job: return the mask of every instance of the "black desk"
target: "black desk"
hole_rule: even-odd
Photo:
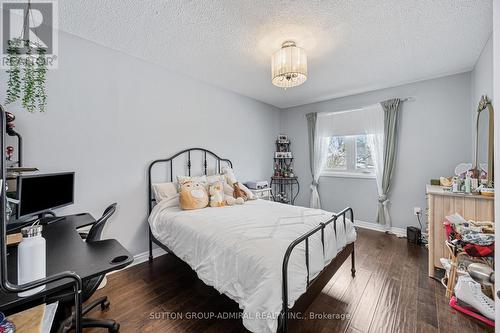
[[[46,241],[46,270],[47,276],[65,271],[72,271],[79,275],[83,280],[126,267],[133,262],[133,257],[117,240],[111,239],[87,243],[83,241],[76,229],[92,224],[96,221],[90,214],[82,213],[83,214],[70,215],[61,220],[43,227],[42,234]],[[47,285],[44,291],[28,297],[18,297],[16,293],[6,293],[0,290],[0,311],[7,313],[17,312],[18,308],[44,303],[44,297],[72,286],[72,280],[64,279]],[[8,250],[8,270],[9,282],[17,283],[17,246],[10,246]],[[125,255],[128,258],[118,263],[111,263],[112,259]]]

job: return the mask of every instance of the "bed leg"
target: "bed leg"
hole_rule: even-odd
[[[149,262],[151,263],[153,262],[153,258],[152,243],[152,237],[150,229],[149,231]]]
[[[288,314],[286,311],[283,315],[282,319],[283,319],[281,328],[280,332],[283,333],[288,333],[288,318]]]
[[[355,277],[356,270],[355,267],[355,256],[354,247],[351,254],[352,267],[351,265],[351,273],[352,277]]]

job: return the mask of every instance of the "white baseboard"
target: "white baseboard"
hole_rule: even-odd
[[[354,225],[357,227],[381,232],[385,232],[387,231],[397,236],[398,237],[406,237],[406,229],[402,228],[394,227],[392,227],[388,230],[386,230],[385,226],[381,225],[382,224],[368,222],[359,220],[355,220]]]
[[[147,261],[149,260],[149,251],[145,251],[145,252],[135,255],[134,256],[134,262],[130,265],[127,267],[131,267]],[[156,258],[163,255],[167,254],[167,252],[160,248],[153,248],[153,258]]]

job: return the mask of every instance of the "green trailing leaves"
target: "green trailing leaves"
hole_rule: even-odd
[[[26,57],[24,65],[23,90],[24,94],[22,98],[22,104],[25,109],[30,112],[34,112],[36,103],[35,86],[35,76],[34,71],[35,61],[32,55],[33,50],[31,45],[27,45]]]
[[[44,113],[47,103],[47,99],[45,87],[46,83],[47,66],[46,49],[29,41],[18,39],[13,39],[9,41],[8,53],[9,73],[7,88],[6,105],[21,99],[22,105],[27,111],[32,112],[39,111]],[[21,52],[24,46],[26,52],[26,56],[21,56]],[[21,78],[21,68],[23,72],[23,76]]]
[[[6,71],[9,75],[7,86],[6,103],[7,104],[13,103],[20,98],[21,91],[20,62],[21,61],[20,56],[21,45],[19,39],[8,40],[7,57],[7,61],[9,65],[9,69]]]
[[[35,76],[35,97],[37,101],[37,105],[40,112],[45,112],[45,108],[47,103],[46,101],[47,99],[45,87],[46,83],[46,75],[47,71],[46,64],[46,56],[45,58],[46,50],[43,48],[38,48],[37,51],[38,55],[37,62],[37,66]]]

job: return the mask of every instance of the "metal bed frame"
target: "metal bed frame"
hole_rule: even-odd
[[[354,214],[352,208],[348,207],[338,213],[334,213],[330,219],[299,237],[290,244],[285,253],[282,266],[282,310],[279,316],[278,331],[285,333],[288,332],[289,320],[298,319],[295,313],[302,314],[314,300],[331,278],[350,255],[351,257],[351,276],[355,277],[355,262],[354,243],[347,244],[343,250],[339,252],[335,258],[312,280],[310,280],[309,263],[309,238],[315,234],[320,232],[323,251],[325,253],[325,229],[329,224],[333,223],[335,238],[337,234],[337,220],[342,219],[345,231],[346,223],[346,215],[349,214],[350,220],[354,222]],[[213,158],[216,162],[216,172],[221,173],[221,163],[225,163],[232,168],[233,164],[229,159],[221,158],[216,154],[204,148],[191,148],[180,151],[168,158],[155,160],[150,163],[148,169],[148,217],[151,212],[156,202],[152,189],[152,171],[154,166],[158,164],[166,164],[170,166],[169,178],[172,183],[174,180],[174,160],[183,155],[187,155],[187,160],[185,166],[187,168],[188,176],[191,176],[191,171],[192,165],[191,158],[192,152],[201,152],[203,159],[202,167],[205,175],[207,175],[208,165],[207,157]],[[305,243],[305,261],[307,272],[307,287],[306,292],[297,299],[293,307],[289,309],[288,302],[288,265],[293,249],[301,243]],[[170,249],[154,237],[148,223],[149,233],[149,262],[153,263],[153,242],[161,248],[180,260]]]

